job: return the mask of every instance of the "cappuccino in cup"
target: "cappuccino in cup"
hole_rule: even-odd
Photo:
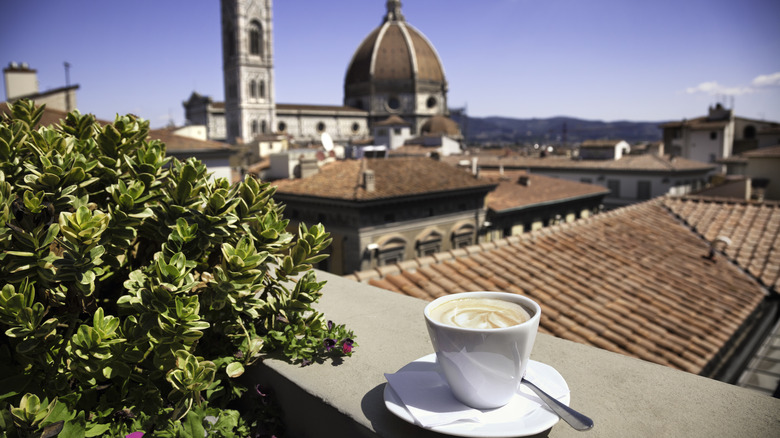
[[[491,409],[505,405],[515,396],[528,363],[538,328],[541,312],[540,306],[531,299],[517,294],[493,291],[459,292],[440,297],[427,305],[423,313],[439,367],[455,398],[465,404],[478,409]]]
[[[527,310],[517,303],[493,298],[464,298],[444,302],[430,311],[430,317],[434,320],[444,324],[451,325],[456,327],[476,329],[489,329],[504,328],[524,323],[531,318]]]

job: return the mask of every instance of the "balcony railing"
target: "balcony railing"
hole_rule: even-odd
[[[318,271],[318,280],[328,280],[318,309],[339,324],[345,324],[356,333],[358,346],[354,355],[339,364],[325,363],[302,367],[271,358],[256,367],[248,377],[273,389],[283,409],[289,437],[438,437],[442,436],[402,421],[386,409],[383,397],[385,382],[384,373],[393,373],[408,363],[432,352],[422,313],[426,302]],[[571,406],[593,418],[596,426],[586,435],[593,437],[759,437],[780,436],[780,400],[754,391],[539,333],[531,359],[551,365],[563,376],[571,390]],[[550,437],[583,436],[561,421],[548,432]]]

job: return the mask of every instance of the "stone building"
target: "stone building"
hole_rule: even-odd
[[[320,268],[336,274],[345,274],[374,267],[394,264],[401,261],[476,244],[484,227],[486,195],[496,187],[496,183],[482,180],[442,162],[421,157],[391,158],[336,161],[322,166],[316,174],[300,179],[284,179],[273,182],[277,187],[275,199],[286,205],[285,217],[291,220],[291,225],[302,222],[309,226],[321,222],[334,239],[329,249],[331,255]]]
[[[634,203],[665,195],[679,196],[694,192],[704,187],[716,169],[716,165],[678,157],[659,156],[647,154],[641,155],[624,155],[619,159],[574,159],[562,156],[533,157],[514,154],[501,156],[484,151],[465,157],[442,157],[452,164],[478,168],[482,171],[487,170],[524,170],[534,174],[605,187],[610,191],[604,198],[604,206],[609,209]]]
[[[661,125],[666,153],[706,163],[714,163],[719,160],[764,146],[759,142],[764,133],[776,132],[780,127],[780,123],[756,120],[735,116],[733,110],[725,108],[720,104],[710,107],[707,116],[666,123]],[[774,145],[771,140],[767,145]]]
[[[522,234],[550,226],[587,218],[600,212],[603,207],[603,198],[611,192],[602,186],[548,177],[524,171],[483,171],[480,172],[480,178],[498,183],[497,187],[486,198],[487,213],[485,227],[485,241],[488,242]]]
[[[275,124],[275,94],[274,87],[272,15],[271,0],[260,1],[252,0],[221,0],[221,7],[226,136],[229,143],[235,143],[237,138],[246,143],[259,134],[268,133]]]
[[[358,47],[349,65],[345,76],[343,105],[285,104],[277,103],[274,84],[272,0],[222,0],[222,29],[225,102],[216,102],[195,92],[184,103],[187,124],[207,125],[208,139],[247,144],[257,137],[272,134],[287,135],[293,142],[309,144],[318,142],[323,134],[327,134],[337,143],[345,145],[351,140],[370,137],[372,125],[393,115],[408,123],[412,134],[418,136],[429,117],[447,114],[447,85],[442,64],[434,47],[423,34],[405,21],[399,0],[387,0],[383,23],[366,37]]]

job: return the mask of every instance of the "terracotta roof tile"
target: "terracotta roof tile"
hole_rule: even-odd
[[[405,158],[393,158],[337,161],[324,165],[317,174],[301,179],[278,180],[273,183],[277,185],[277,195],[283,196],[288,195],[306,196],[353,201],[367,201],[393,198],[402,196],[439,194],[464,190],[482,190],[486,193],[496,185],[479,180],[466,172],[454,169],[450,165],[431,159]],[[363,183],[362,174],[365,169],[374,170],[375,188],[370,192]]]
[[[725,248],[724,255],[756,277],[767,287],[777,289],[780,284],[780,202],[749,203],[730,200],[698,198],[688,198],[668,198],[663,202],[667,208],[691,227],[706,240],[713,241],[720,236],[728,237],[732,243]]]
[[[685,218],[698,224],[730,224],[735,229],[758,227],[764,231],[742,230],[746,237],[735,251],[733,261],[741,254],[752,263],[755,258],[768,261],[754,263],[764,276],[776,274],[778,265],[772,262],[772,248],[777,227],[768,226],[780,210],[774,205],[741,205],[737,211],[717,212],[718,208],[729,210],[734,205],[700,200],[661,198],[600,214],[567,227],[552,227],[544,232],[535,232],[507,239],[500,245],[476,246],[444,260],[434,261],[409,273],[402,270],[400,274],[431,298],[446,293],[456,293],[468,290],[501,290],[524,294],[539,302],[543,310],[540,331],[566,339],[596,346],[691,372],[700,372],[719,352],[765,297],[765,292],[755,280],[719,255],[713,260],[706,258],[710,245],[698,235],[704,228],[695,229],[680,219]],[[421,295],[414,289],[394,282],[392,290],[402,293]],[[764,216],[753,215],[748,225],[742,221],[750,209],[766,209]],[[721,234],[724,225],[714,233]]]
[[[625,155],[618,160],[578,160],[564,157],[550,156],[543,158],[518,156],[498,157],[491,155],[479,155],[479,164],[481,172],[491,169],[498,169],[502,166],[506,169],[530,169],[533,175],[533,169],[568,169],[572,170],[585,169],[598,169],[618,171],[659,171],[706,170],[714,169],[715,165],[678,157],[672,158],[650,154]],[[452,164],[456,164],[465,158],[462,156],[442,157]]]
[[[582,198],[590,196],[606,195],[610,191],[601,186],[545,176],[516,171],[506,172],[502,175],[495,171],[484,171],[479,174],[482,179],[497,183],[498,187],[487,195],[485,202],[491,210],[498,212],[529,207],[544,202]],[[527,185],[519,183],[521,177],[528,181]]]
[[[765,147],[750,151],[742,153],[741,156],[754,158],[752,157],[773,158],[780,158],[780,145],[776,145],[778,146]]]

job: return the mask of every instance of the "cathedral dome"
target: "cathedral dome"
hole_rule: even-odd
[[[387,12],[381,25],[373,30],[362,42],[355,52],[347,70],[345,78],[345,104],[367,110],[373,115],[385,117],[390,114],[397,114],[407,119],[443,112],[446,108],[446,94],[447,86],[443,67],[435,48],[421,32],[406,22],[400,10],[400,0],[387,0]]]
[[[437,82],[441,83],[445,82],[444,71],[440,60],[434,48],[424,35],[402,19],[397,19],[389,14],[384,23],[372,31],[363,41],[355,53],[347,71],[345,86],[355,85],[373,80],[407,81],[412,82],[416,80]]]

